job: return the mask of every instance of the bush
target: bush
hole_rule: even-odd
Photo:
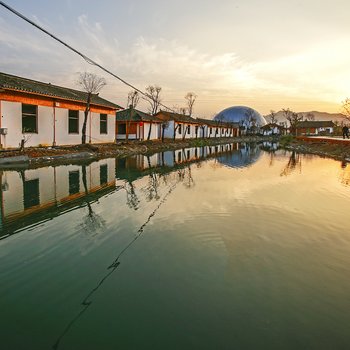
[[[192,140],[191,141],[191,145],[194,147],[199,147],[206,146],[208,144],[207,140],[203,139],[194,139]]]
[[[284,147],[285,146],[286,146],[290,144],[294,141],[294,136],[290,134],[286,135],[281,136],[280,140],[279,141],[280,146]]]

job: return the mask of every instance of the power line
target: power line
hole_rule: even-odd
[[[1,5],[14,14],[35,27],[63,45],[75,53],[83,58],[86,62],[99,68],[108,74],[119,80],[119,81],[135,90],[148,99],[153,99],[149,95],[126,81],[120,77],[104,67],[93,60],[79,51],[62,40],[45,29],[19,12],[8,5],[2,1],[0,1],[0,5]],[[166,106],[161,103],[159,103],[160,106],[165,108],[170,111],[174,112],[172,109]]]

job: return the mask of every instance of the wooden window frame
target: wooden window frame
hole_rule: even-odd
[[[79,135],[80,125],[79,110],[70,110],[69,108],[68,113],[68,134],[77,135]],[[77,120],[77,131],[70,131],[70,119],[74,119]],[[72,112],[77,113],[77,118],[72,118],[71,113]]]
[[[22,120],[21,118],[22,124],[22,134],[38,134],[38,106],[36,105],[30,104],[26,104],[22,103]],[[35,131],[27,131],[23,129],[23,119],[26,117],[32,117],[35,116]],[[35,113],[36,114],[23,112],[23,107],[25,106],[34,106],[35,108]]]
[[[108,115],[105,113],[100,113],[100,135],[107,135],[108,133]],[[105,132],[102,132],[102,124],[103,126],[105,122]],[[105,120],[102,120],[102,117],[105,117]]]

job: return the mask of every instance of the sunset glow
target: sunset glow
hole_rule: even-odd
[[[194,112],[196,116],[209,117],[227,107],[234,105],[249,105],[263,114],[284,108],[290,108],[297,111],[309,111],[314,110],[337,113],[341,111],[341,101],[349,96],[350,26],[348,19],[350,4],[344,0],[320,2],[309,0],[305,3],[296,1],[280,2],[269,0],[262,4],[255,0],[231,2],[222,0],[219,6],[209,1],[180,1],[165,3],[159,0],[126,2],[105,0],[98,6],[92,1],[62,1],[58,3],[47,2],[43,0],[27,3],[17,0],[9,0],[8,4],[98,62],[141,89],[151,84],[159,84],[163,89],[163,103],[169,106],[183,106],[186,92],[193,91],[198,95]],[[104,75],[79,57],[1,7],[0,18],[1,71],[12,74],[76,88],[77,72],[88,70]],[[108,84],[102,92],[103,96],[124,106],[130,89],[111,77],[105,76]]]

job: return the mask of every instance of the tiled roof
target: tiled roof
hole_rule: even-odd
[[[333,127],[335,126],[333,122],[334,121],[302,121],[297,124],[297,128],[314,128],[329,127]]]
[[[162,120],[156,117],[138,110],[129,108],[124,110],[116,112],[116,120],[119,121],[134,121],[136,122],[143,121],[162,122]]]
[[[163,119],[167,120],[174,120],[178,122],[191,123],[197,124],[195,123],[197,123],[196,119],[193,118],[189,116],[182,114],[175,113],[166,111],[161,111],[157,113],[156,116],[161,118],[163,120],[162,116],[166,117]]]
[[[5,89],[13,90],[17,91],[22,92],[63,99],[73,101],[86,103],[87,99],[87,93],[85,92],[67,88],[54,85],[49,83],[45,83],[33,80],[12,75],[0,72],[0,88]],[[113,103],[102,98],[97,95],[94,95],[93,94],[91,104],[106,107],[114,109],[121,109],[122,107]]]

